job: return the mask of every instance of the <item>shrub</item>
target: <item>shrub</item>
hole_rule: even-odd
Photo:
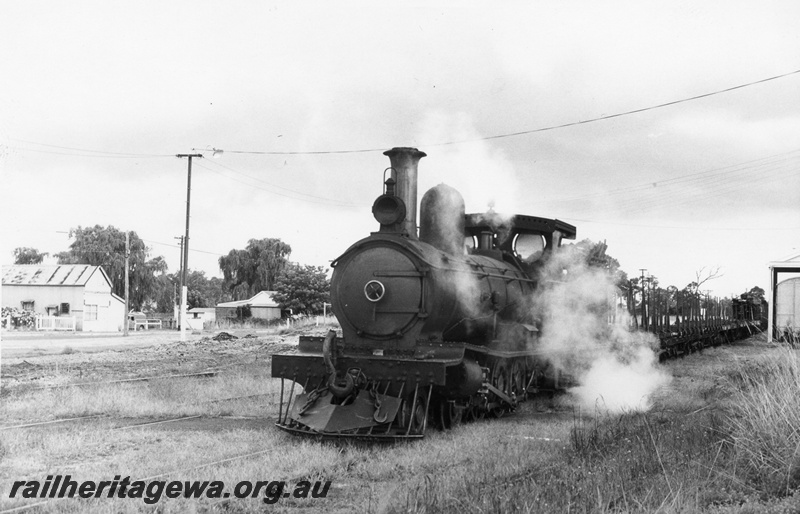
[[[23,329],[30,330],[35,327],[36,314],[31,311],[20,310],[15,308],[3,307],[0,314],[2,317],[2,328],[11,329]],[[10,327],[8,325],[10,319]]]

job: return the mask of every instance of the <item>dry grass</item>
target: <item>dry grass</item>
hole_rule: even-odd
[[[3,400],[2,411],[6,424],[49,420],[102,414],[108,416],[122,418],[151,417],[158,418],[197,415],[217,416],[222,415],[254,415],[253,403],[265,406],[257,413],[264,414],[273,407],[277,410],[281,382],[271,379],[265,370],[260,372],[230,370],[213,377],[166,379],[126,383],[103,383],[96,385],[52,388],[9,393]],[[246,399],[234,401],[209,402],[209,401],[257,394],[263,396],[253,400]]]
[[[215,353],[246,348],[221,375],[204,379],[180,379],[43,390],[17,388],[0,399],[5,420],[34,420],[102,413],[101,419],[0,432],[0,510],[32,502],[7,497],[13,480],[42,480],[47,474],[70,474],[77,480],[108,480],[119,474],[134,479],[162,475],[165,480],[224,480],[229,487],[242,480],[331,480],[333,484],[327,499],[308,500],[280,499],[270,510],[317,512],[702,512],[731,514],[800,511],[800,494],[796,498],[797,442],[798,354],[752,342],[713,349],[664,365],[674,377],[672,384],[658,395],[650,412],[610,416],[571,409],[568,395],[525,403],[512,417],[466,424],[448,432],[432,432],[418,443],[380,446],[320,443],[289,436],[272,427],[280,383],[268,377],[268,359],[254,357],[261,345],[214,347]],[[40,508],[45,512],[260,512],[266,507],[259,499],[220,501],[164,499],[154,507],[137,500],[70,499],[50,502]],[[183,415],[201,415],[205,418],[187,423],[113,431],[120,423]],[[163,357],[165,369],[173,369],[177,353],[157,349],[122,351],[118,357],[135,355],[148,364]],[[71,363],[58,369],[92,374],[85,363],[108,365],[106,359],[72,354],[57,357]],[[194,367],[208,358],[198,343],[193,352],[182,352],[183,367]],[[206,403],[202,400],[265,393],[260,397],[235,401]]]
[[[566,444],[553,443],[548,452],[540,447],[521,448],[499,439],[496,430],[468,438],[473,445],[496,449],[487,453],[470,471],[452,469],[415,479],[393,511],[432,512],[735,512],[800,512],[800,495],[795,496],[798,485],[798,429],[800,422],[795,416],[800,408],[796,352],[789,359],[786,349],[766,349],[761,342],[752,339],[748,345],[714,349],[666,365],[676,378],[669,390],[662,392],[651,412],[606,416],[575,412],[567,430]],[[782,392],[764,389],[764,378]],[[725,377],[747,377],[730,381]]]
[[[334,316],[311,316],[292,320],[288,320],[283,319],[266,321],[262,320],[244,320],[240,321],[223,319],[207,325],[203,328],[208,331],[223,330],[258,330],[267,335],[302,334],[306,334],[311,331],[332,329],[336,329],[340,328],[338,321]]]
[[[730,372],[729,379],[733,390],[732,415],[730,419],[730,430],[734,445],[736,462],[741,470],[765,495],[788,495],[800,486],[800,352],[784,345],[768,357],[760,358],[751,363],[741,365]]]

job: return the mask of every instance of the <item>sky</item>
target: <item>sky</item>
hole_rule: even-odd
[[[185,232],[188,162],[175,154],[202,153],[192,166],[189,268],[220,277],[218,258],[256,238],[276,237],[291,245],[293,262],[326,266],[353,243],[378,228],[370,212],[389,162],[382,152],[396,146],[414,146],[427,153],[419,165],[420,194],[442,181],[464,194],[468,212],[496,211],[557,218],[578,226],[578,240],[604,241],[629,276],[644,268],[664,285],[682,286],[719,268],[719,276],[703,285],[713,295],[728,296],[768,285],[768,262],[800,253],[800,5],[795,1],[548,2],[333,2],[205,1],[137,2],[4,0],[0,28],[0,256],[2,264],[12,264],[14,248],[31,247],[52,254],[68,249],[70,228],[99,225],[134,231],[175,272],[181,264],[177,238]]]

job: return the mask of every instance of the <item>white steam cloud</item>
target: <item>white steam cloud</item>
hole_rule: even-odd
[[[584,409],[592,411],[648,410],[651,396],[672,378],[657,366],[656,348],[659,341],[651,334],[628,331],[627,311],[615,312],[614,323],[609,323],[609,307],[614,308],[615,290],[612,278],[603,270],[586,266],[583,256],[574,245],[557,250],[541,272],[539,290],[530,307],[543,324],[538,351],[543,353],[557,370],[576,379],[578,384],[571,392]],[[420,193],[442,181],[455,185],[464,197],[467,212],[485,212],[492,226],[505,226],[509,220],[497,213],[538,214],[519,212],[519,207],[530,190],[523,185],[512,164],[503,153],[484,141],[467,115],[450,116],[434,112],[425,117],[419,141],[447,141],[472,140],[471,144],[430,148],[424,162],[424,172],[419,175]],[[487,314],[480,298],[481,288],[476,278],[469,273],[453,273],[452,284],[467,316],[477,318]],[[450,262],[452,268],[460,265]]]
[[[419,174],[419,191],[424,191],[441,182],[450,184],[457,188],[464,197],[467,212],[484,212],[492,208],[499,212],[514,213],[519,209],[521,196],[518,178],[513,164],[502,151],[497,149],[485,141],[477,141],[484,135],[477,131],[470,117],[466,114],[452,115],[432,111],[424,118],[419,141],[449,141],[472,140],[470,144],[451,146],[441,146],[433,148],[419,148],[429,154],[423,160],[420,166],[424,171]]]
[[[627,310],[615,311],[615,288],[612,277],[603,269],[587,266],[582,253],[576,245],[569,245],[558,251],[542,270],[540,287],[532,308],[543,319],[539,350],[545,353],[551,364],[563,374],[575,379],[579,385],[570,390],[583,409],[590,411],[615,412],[630,410],[646,410],[650,408],[652,394],[672,380],[670,375],[657,367],[657,338],[651,334],[628,330]]]

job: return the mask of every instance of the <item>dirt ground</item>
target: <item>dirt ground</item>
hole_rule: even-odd
[[[0,382],[3,388],[28,387],[48,387],[71,382],[120,380],[148,376],[165,376],[219,370],[240,364],[257,362],[275,353],[295,351],[299,335],[271,335],[264,332],[241,330],[226,332],[187,333],[186,341],[181,343],[178,331],[153,331],[133,333],[127,337],[117,334],[87,335],[77,334],[3,333],[0,343]]]

